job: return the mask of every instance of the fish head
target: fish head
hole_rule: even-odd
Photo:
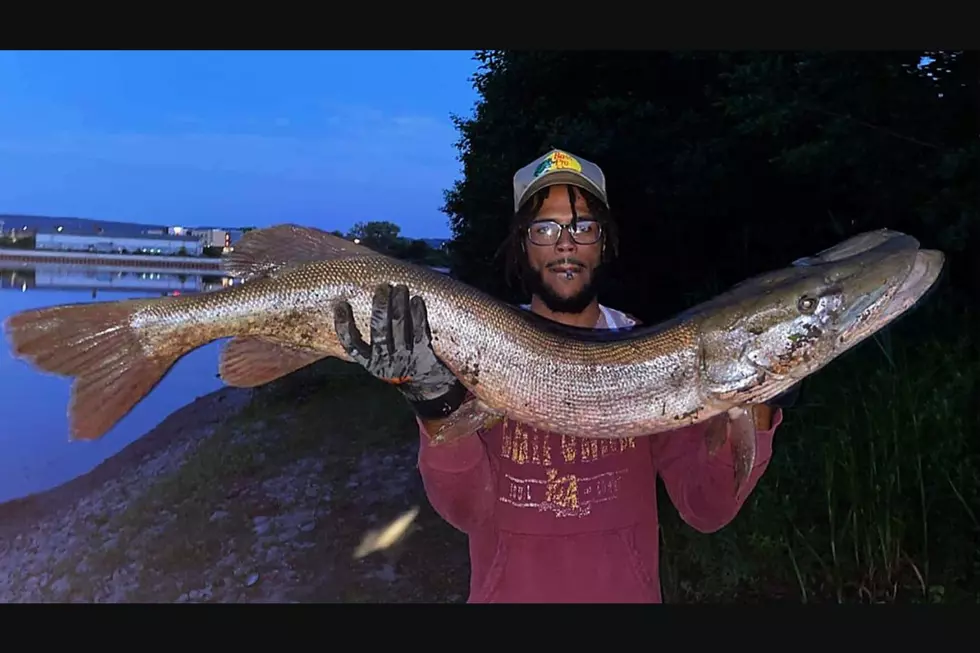
[[[912,307],[936,281],[944,263],[943,253],[932,250],[920,250],[918,240],[900,233],[869,245],[866,249],[828,260],[811,258],[796,266],[750,279],[710,303],[715,310],[706,312],[701,327],[701,371],[703,386],[709,396],[729,401],[734,397],[757,403],[780,394],[879,330]]]

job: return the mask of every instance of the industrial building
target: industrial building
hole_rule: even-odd
[[[184,230],[185,232],[199,239],[205,247],[231,248],[232,244],[232,235],[230,231],[222,229],[205,228],[201,229]],[[180,233],[171,229],[171,233]]]
[[[192,236],[201,241],[203,247],[221,248],[225,251],[229,251],[244,233],[239,229],[212,228],[208,227],[189,228],[185,227],[175,226],[167,229],[166,233],[173,236]],[[162,229],[161,231],[153,233],[163,233]]]
[[[198,256],[202,254],[204,244],[195,236],[161,234],[157,235],[133,235],[117,236],[95,233],[72,233],[56,230],[39,230],[35,236],[35,246],[36,250],[136,254],[148,254]]]

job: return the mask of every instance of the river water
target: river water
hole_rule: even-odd
[[[122,420],[100,440],[92,442],[68,442],[67,413],[70,380],[35,371],[26,362],[13,358],[5,337],[0,344],[0,502],[52,488],[87,472],[149,431],[171,413],[198,397],[223,387],[217,376],[218,341],[192,352],[177,362],[160,384]],[[0,322],[18,311],[67,303],[95,302],[135,297],[150,297],[178,293],[191,293],[219,287],[227,280],[193,274],[169,274],[122,268],[93,268],[75,265],[24,265],[0,261]]]

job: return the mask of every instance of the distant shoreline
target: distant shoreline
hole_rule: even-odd
[[[159,255],[115,254],[105,254],[81,252],[35,250],[23,250],[7,248],[0,248],[0,261],[6,261],[33,264],[48,264],[79,265],[118,268],[134,267],[164,270],[177,270],[208,275],[227,276],[221,266],[221,260],[217,258]]]

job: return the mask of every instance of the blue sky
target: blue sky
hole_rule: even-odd
[[[264,226],[287,221],[346,231],[356,221],[391,220],[409,237],[449,237],[446,215],[440,212],[444,192],[460,174],[450,113],[469,115],[477,98],[469,80],[477,65],[469,52],[21,52],[0,51],[0,212],[83,217],[180,225]]]

